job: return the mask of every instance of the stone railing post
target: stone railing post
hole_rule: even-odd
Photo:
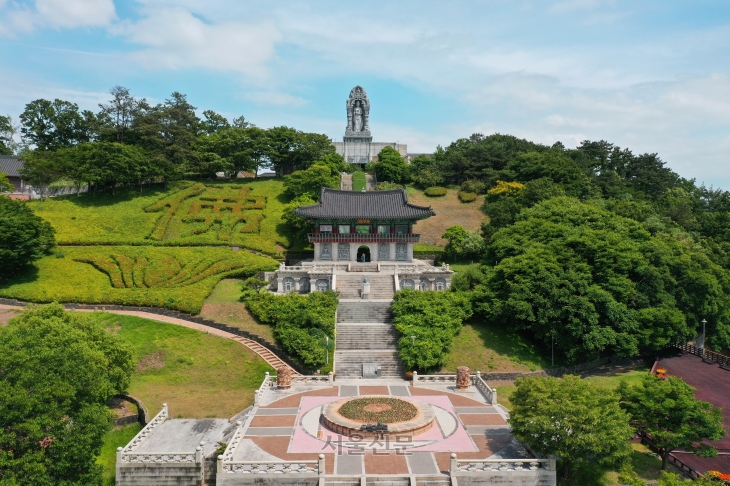
[[[254,406],[260,405],[259,404],[259,390],[256,390],[254,393]]]
[[[320,477],[325,475],[325,455],[323,454],[319,454],[318,461],[318,474]]]
[[[415,387],[417,386],[418,380],[418,375],[416,371],[413,371],[412,376],[412,386]]]
[[[548,466],[548,470],[551,471],[556,471],[556,456],[552,454],[551,453],[548,457],[549,461]]]
[[[224,456],[222,455],[218,455],[217,462],[217,474],[222,474],[223,472],[223,462]]]
[[[452,476],[458,471],[457,456],[454,452],[450,456],[450,475],[453,475]]]
[[[496,389],[497,388],[492,388],[490,387],[492,391],[492,396],[491,405],[493,405],[494,406],[498,404],[497,393],[498,393]]]
[[[334,374],[331,370],[328,374],[328,379],[329,383],[333,383],[334,381]]]
[[[123,447],[118,447],[116,453],[116,477],[119,478],[119,475],[120,467],[122,463],[122,455]]]

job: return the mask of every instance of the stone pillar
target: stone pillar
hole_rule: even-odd
[[[282,366],[277,369],[277,388],[280,390],[287,390],[291,388],[291,369],[286,366]]]
[[[356,243],[350,243],[350,261],[357,262],[357,250],[359,245]]]
[[[465,391],[469,390],[471,383],[470,369],[465,366],[461,366],[457,368],[456,387],[457,391]]]
[[[314,260],[316,261],[320,259],[320,255],[321,247],[320,248],[321,243],[319,243],[315,242],[314,244],[313,242],[314,250]]]
[[[300,289],[300,278],[302,277],[295,277],[294,280],[294,291],[295,293],[299,293]]]
[[[412,376],[412,386],[415,387],[417,386],[418,380],[418,376],[417,371],[413,371]]]
[[[362,283],[362,291],[361,298],[364,299],[369,299],[370,297],[370,282],[368,278],[364,276]]]
[[[277,293],[283,293],[284,290],[283,285],[283,277],[279,275],[277,275]]]
[[[396,243],[394,242],[390,242],[389,245],[389,258],[392,262],[396,260]]]
[[[412,262],[413,260],[413,245],[412,243],[408,243],[407,246],[407,260],[408,262]]]
[[[457,457],[455,453],[452,453],[450,457],[450,475],[452,476],[456,473],[458,472]]]
[[[421,279],[417,277],[415,278],[414,279],[414,289],[418,291],[422,290],[421,289],[420,286],[421,282]]]
[[[325,455],[323,454],[319,454],[318,459],[318,475],[323,478],[325,475]]]

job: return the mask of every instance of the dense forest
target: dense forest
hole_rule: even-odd
[[[423,187],[445,184],[460,184],[462,191],[485,193],[484,210],[488,217],[478,235],[454,226],[443,236],[449,240],[446,251],[451,261],[476,261],[482,263],[456,275],[453,288],[469,295],[475,313],[488,322],[506,326],[542,344],[547,353],[552,345],[563,363],[577,362],[608,354],[628,355],[655,351],[668,344],[694,339],[707,319],[707,345],[717,350],[730,351],[730,193],[684,179],[667,167],[657,154],[636,154],[604,141],[585,141],[575,149],[567,149],[560,143],[544,146],[510,136],[476,134],[438,149],[433,158],[417,157],[399,182],[412,182]]]
[[[315,160],[334,152],[330,139],[322,134],[307,133],[285,126],[262,129],[239,117],[230,122],[223,116],[210,110],[203,111],[201,119],[185,95],[175,92],[162,103],[154,105],[132,96],[127,88],[112,87],[109,103],[99,105],[99,111],[82,110],[74,103],[57,99],[53,101],[39,99],[27,104],[16,127],[9,116],[0,116],[0,155],[21,154],[26,161],[25,176],[29,183],[42,192],[55,185],[64,184],[77,187],[114,188],[120,185],[139,184],[140,189],[145,183],[195,178],[213,178],[221,172],[232,177],[243,170],[255,174],[262,168],[271,168],[279,175],[306,168]]]
[[[474,134],[437,149],[432,157],[419,156],[408,163],[388,146],[368,168],[376,173],[382,189],[410,183],[425,189],[446,185],[460,187],[463,194],[485,194],[485,221],[479,233],[454,226],[445,233],[447,259],[459,262],[478,262],[455,276],[453,290],[465,293],[476,317],[521,332],[568,363],[609,354],[629,355],[655,351],[667,344],[695,339],[703,319],[707,322],[707,344],[719,351],[730,351],[730,194],[678,176],[655,154],[635,154],[605,141],[585,141],[572,150],[559,143],[547,146],[510,136]],[[156,106],[132,96],[126,88],[114,87],[108,104],[99,105],[99,112],[81,111],[76,104],[60,100],[37,100],[28,104],[15,128],[8,117],[0,117],[0,151],[21,154],[26,160],[26,176],[37,189],[60,183],[95,189],[180,179],[213,178],[217,172],[233,177],[240,171],[256,172],[269,167],[280,175],[288,174],[285,183],[292,206],[285,216],[293,235],[303,235],[309,227],[291,215],[293,207],[316,200],[321,185],[338,186],[338,172],[349,169],[325,135],[302,132],[290,127],[258,128],[241,117],[231,121],[208,109],[199,118],[186,96],[176,92]],[[418,366],[425,368],[439,366],[442,352]],[[444,324],[451,334],[459,328]]]

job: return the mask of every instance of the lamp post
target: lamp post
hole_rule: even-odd
[[[330,337],[326,336],[326,363],[328,366],[329,354],[329,338]]]
[[[702,322],[703,328],[701,344],[702,353],[702,357],[704,360],[705,356],[705,337],[706,319],[703,318]]]

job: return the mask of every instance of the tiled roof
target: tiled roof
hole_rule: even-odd
[[[6,174],[10,177],[20,177],[18,170],[24,168],[24,162],[16,156],[0,156],[0,171]]]
[[[307,218],[362,219],[407,220],[425,219],[436,214],[431,207],[418,206],[408,203],[406,192],[402,189],[383,191],[371,191],[365,192],[336,190],[327,188],[322,188],[319,204],[308,206],[301,206],[295,210],[295,214]]]

